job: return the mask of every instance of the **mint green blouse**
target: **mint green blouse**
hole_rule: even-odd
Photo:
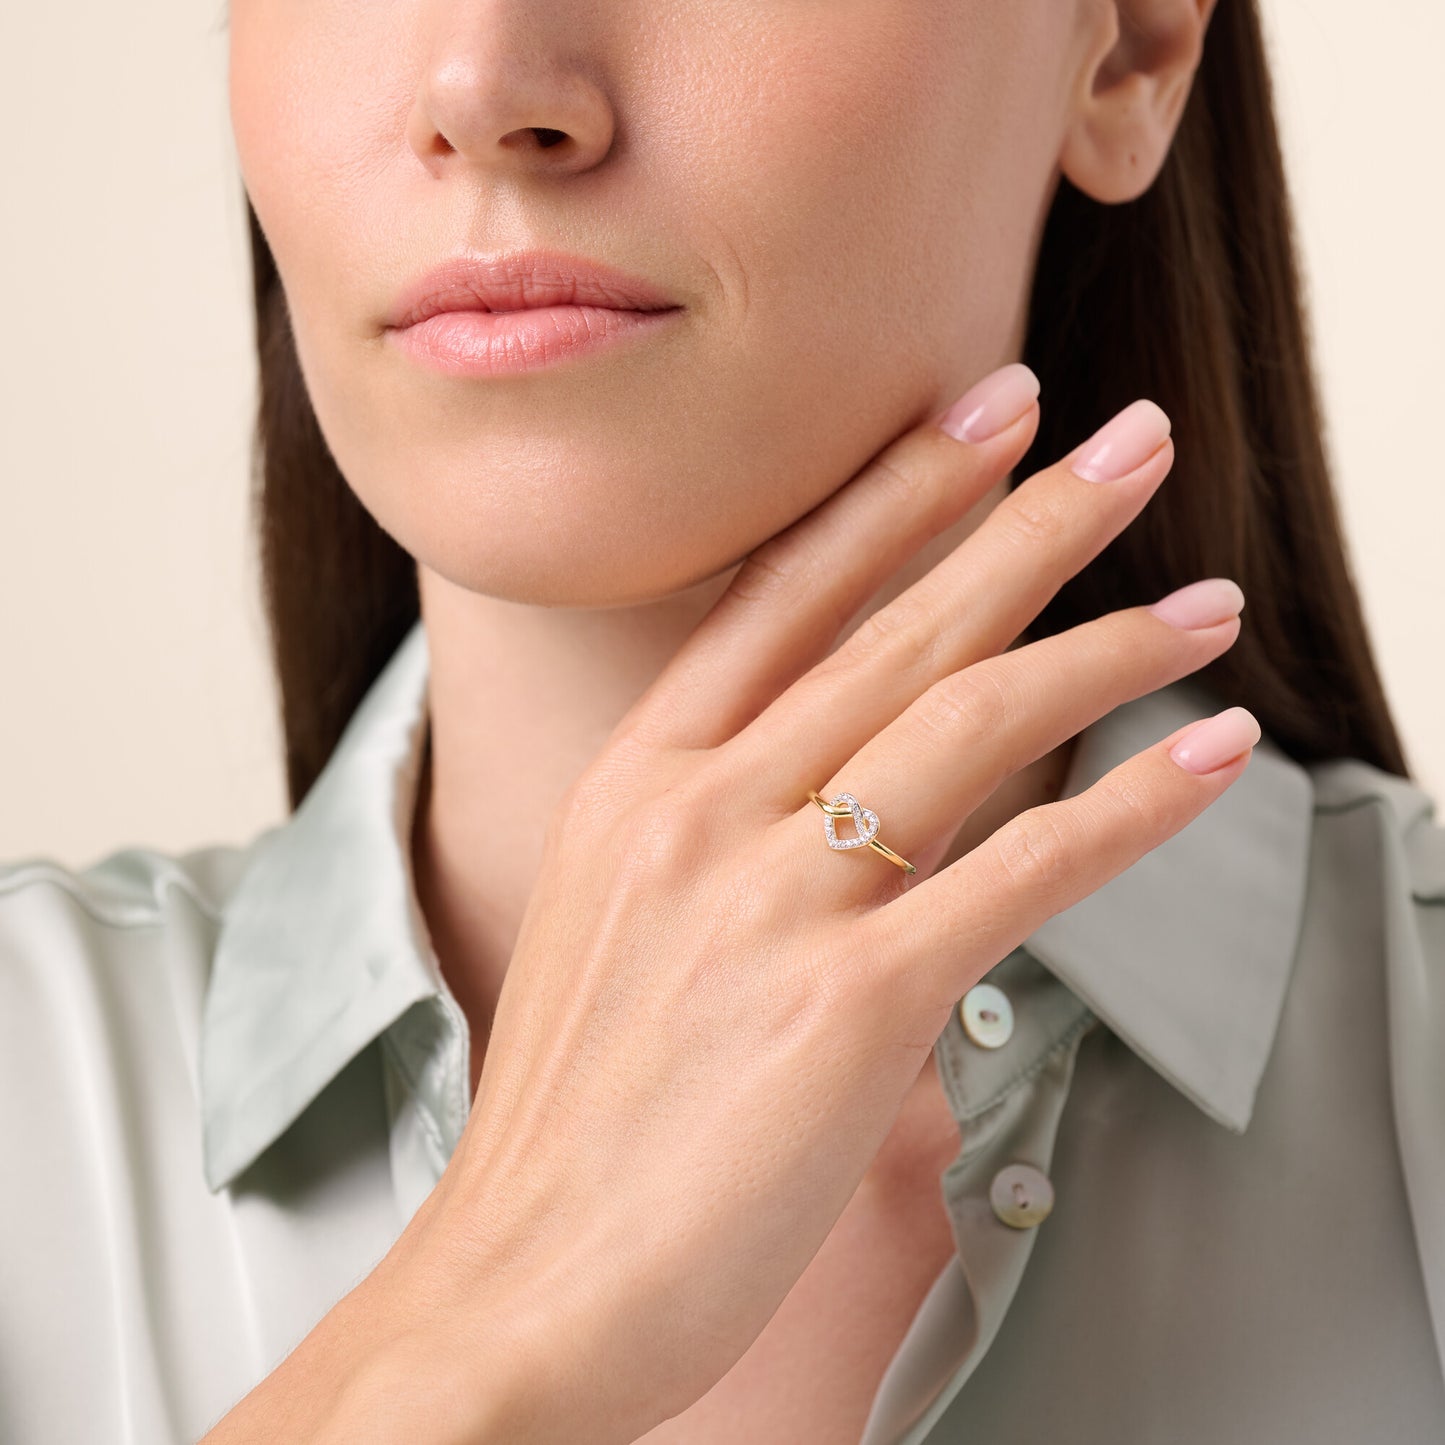
[[[1445,831],[1420,787],[1352,758],[1301,767],[1264,737],[1242,778],[1200,817],[1103,888],[1045,923],[960,1001],[933,1052],[961,1142],[938,1187],[958,1247],[930,1289],[880,1383],[859,1445],[1000,1445],[1054,1438],[1094,1445],[1445,1440]],[[0,865],[0,1131],[9,1161],[0,1184],[0,1441],[196,1441],[378,1262],[441,1174],[469,1113],[468,1029],[438,967],[412,887],[408,841],[427,718],[428,644],[418,622],[362,702],[323,773],[294,816],[248,841],[176,853],[126,847],[76,870],[39,856]],[[1081,734],[1063,791],[1074,794],[1132,753],[1221,704],[1191,677],[1118,708]]]

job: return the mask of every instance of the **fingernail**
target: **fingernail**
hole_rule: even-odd
[[[1103,481],[1118,479],[1134,470],[1156,450],[1170,434],[1171,425],[1169,417],[1157,404],[1146,398],[1140,398],[1121,410],[1078,449],[1071,470],[1084,480]]]
[[[1261,728],[1254,716],[1244,707],[1234,706],[1229,708],[1195,725],[1170,748],[1170,756],[1179,765],[1192,773],[1201,775],[1217,770],[1256,744],[1261,738]]]
[[[1241,588],[1232,579],[1220,577],[1203,579],[1173,591],[1149,606],[1148,610],[1175,627],[1190,629],[1212,626],[1237,616],[1244,606],[1244,595]]]
[[[940,429],[959,440],[976,443],[997,435],[1024,414],[1040,392],[1039,378],[1022,362],[1011,362],[987,375],[974,385],[946,411],[939,421]]]

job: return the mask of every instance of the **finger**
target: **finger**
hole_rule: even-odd
[[[790,810],[798,779],[828,776],[854,755],[941,677],[1002,652],[1023,633],[1065,581],[1093,558],[1139,514],[1170,469],[1174,453],[1168,416],[1152,401],[1141,398],[1121,410],[1096,436],[1015,487],[950,554],[889,604],[870,615],[838,649],[797,681],[729,744],[741,771],[777,776],[777,759],[788,760],[778,806]],[[1123,475],[1107,482],[1088,481],[1072,469],[1095,452],[1100,437],[1111,431],[1132,441],[1132,463]]]
[[[865,936],[849,957],[875,960],[887,976],[880,982],[897,996],[941,1018],[978,979],[1051,917],[1090,894],[1186,826],[1243,774],[1261,733],[1257,720],[1243,707],[1229,707],[1213,717],[1191,723],[1114,768],[1081,793],[1021,812],[953,864],[856,921]],[[1175,745],[1187,746],[1190,767],[1220,766],[1197,774],[1170,756]]]
[[[1145,606],[1119,610],[976,663],[935,683],[828,781],[820,793],[828,801],[846,790],[879,816],[878,840],[917,866],[920,855],[939,857],[967,818],[1009,776],[1061,744],[1117,706],[1191,673],[1221,655],[1238,638],[1243,593],[1230,579],[1210,579],[1182,590],[1205,608],[1192,614],[1193,626],[1177,626]],[[863,869],[843,856],[819,857],[819,866],[838,860],[822,892],[841,901],[877,898],[881,886],[896,891],[901,876],[896,867]],[[803,786],[794,824],[800,833],[816,831],[821,816]],[[1178,615],[1179,602],[1172,599],[1165,615]]]
[[[894,440],[854,477],[808,513],[749,553],[723,594],[629,713],[627,724],[634,736],[695,748],[710,747],[730,737],[834,646],[842,629],[878,588],[929,540],[949,528],[996,485],[1027,450],[1038,428],[1037,377],[1021,363],[1012,363],[987,376],[944,413]],[[992,408],[997,433],[977,442],[960,441],[938,426],[945,417],[976,412],[980,394]]]

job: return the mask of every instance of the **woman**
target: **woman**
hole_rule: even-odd
[[[240,0],[231,10],[231,112],[251,213],[262,390],[260,527],[295,815],[243,847],[119,852],[83,871],[21,860],[0,874],[5,1059],[30,1088],[3,1091],[11,1156],[36,1163],[5,1191],[4,1439],[821,1442],[1346,1440],[1437,1441],[1445,1427],[1445,1108],[1439,1070],[1445,834],[1403,760],[1350,576],[1322,451],[1259,25],[1248,1],[856,0],[831,4],[284,6]]]

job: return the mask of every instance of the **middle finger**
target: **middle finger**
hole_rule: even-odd
[[[751,776],[777,776],[777,759],[786,758],[788,777],[828,777],[942,677],[1008,649],[1068,578],[1100,552],[1142,509],[1170,469],[1174,455],[1167,414],[1143,397],[1126,406],[1085,443],[1015,487],[957,547],[907,590],[865,619],[837,650],[807,671],[725,746]],[[1095,483],[1077,472],[1106,445],[1111,448],[1113,479]],[[792,811],[797,799],[791,793],[775,798],[782,816]]]

